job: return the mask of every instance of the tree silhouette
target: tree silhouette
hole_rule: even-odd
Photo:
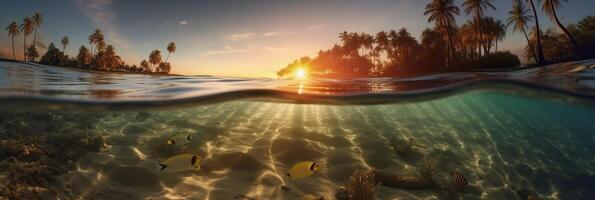
[[[538,64],[542,64],[545,62],[545,58],[543,50],[541,35],[541,30],[539,26],[539,22],[536,9],[535,4],[533,0],[525,0],[529,2],[532,8],[533,14],[534,12],[535,26],[536,39],[537,47],[537,54],[539,59],[536,61]]]
[[[484,49],[484,53],[486,56],[489,52],[487,48],[487,45],[483,37],[483,30],[482,19],[484,11],[488,9],[489,8],[496,10],[496,9],[491,2],[493,0],[464,0],[463,5],[464,9],[467,15],[473,13],[475,19],[478,25],[477,29],[478,27],[479,40],[482,45]],[[481,56],[481,51],[479,54],[480,58]]]
[[[174,42],[170,42],[167,47],[168,54],[165,60],[165,62],[167,62],[169,58],[172,53],[175,53],[176,49],[176,44]]]
[[[543,9],[553,22],[554,21],[557,25],[563,32],[579,54],[580,54],[580,49],[579,45],[576,41],[575,39],[565,26],[561,23],[557,15],[556,10],[557,9],[562,6],[561,5],[561,1],[567,2],[567,0],[542,0],[543,5]]]
[[[513,9],[509,12],[509,16],[507,22],[507,26],[513,26],[513,32],[521,31],[524,35],[527,41],[531,54],[534,58],[537,63],[539,60],[535,52],[535,49],[528,36],[526,30],[533,17],[527,13],[531,12],[527,9],[526,9],[522,2],[518,1],[513,5]]]
[[[11,37],[12,42],[12,46],[13,60],[16,60],[15,48],[14,41],[14,37],[18,36],[20,32],[19,29],[18,25],[13,21],[6,29],[8,32],[8,36]]]
[[[448,52],[448,58],[447,65],[451,64],[454,51],[453,43],[451,34],[452,30],[452,25],[455,21],[455,15],[459,15],[460,11],[459,8],[454,5],[453,0],[432,0],[432,2],[427,5],[425,9],[424,15],[429,15],[428,22],[435,22],[436,26],[442,31],[447,33],[449,51]]]
[[[24,37],[23,50],[24,60],[27,60],[26,53],[27,47],[26,40],[28,36],[29,35],[30,35],[33,30],[33,24],[32,20],[28,17],[23,18],[23,22],[20,26],[21,32],[22,32]]]
[[[149,63],[152,65],[151,70],[152,72],[154,67],[156,71],[157,66],[161,61],[161,55],[159,50],[153,50],[150,55],[149,58]]]
[[[35,12],[33,18],[32,16],[33,23],[34,29],[35,27],[34,34],[33,46],[36,47],[36,38],[37,32],[39,28],[43,23],[44,18],[43,17],[40,12]]]
[[[28,60],[32,62],[35,61],[36,58],[39,57],[39,54],[34,45],[33,44],[27,49],[27,53],[26,53]]]
[[[90,65],[92,60],[92,56],[90,52],[86,47],[82,45],[79,49],[79,50],[78,54],[76,58],[77,62],[76,62],[78,67],[83,68],[87,68],[89,64]]]
[[[63,46],[63,52],[65,55],[65,49],[69,42],[69,38],[65,36],[64,36],[61,41],[61,43]]]

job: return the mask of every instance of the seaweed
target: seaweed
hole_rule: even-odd
[[[335,197],[340,200],[373,200],[377,199],[376,190],[376,182],[374,177],[374,173],[370,170],[358,169],[352,175],[346,185],[337,192]]]

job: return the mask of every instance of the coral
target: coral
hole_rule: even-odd
[[[371,170],[358,169],[353,173],[348,182],[345,186],[345,189],[347,192],[348,199],[353,200],[372,200],[377,199],[376,194],[376,182],[374,178],[374,174]]]
[[[100,152],[104,146],[104,140],[97,132],[87,130],[92,128],[97,119],[95,114],[75,115],[65,115],[50,113],[0,113],[0,170],[0,181],[4,184],[0,184],[0,199],[36,199],[40,192],[48,191],[47,187],[55,176],[59,175],[73,168],[76,161],[88,152]]]
[[[424,159],[417,168],[416,170],[422,178],[430,178],[436,174],[437,172],[435,160],[429,157],[425,157]]]
[[[391,146],[395,152],[397,154],[403,156],[407,156],[411,151],[413,147],[413,139],[406,139],[405,141],[401,141],[399,142],[395,139],[393,138],[391,141]]]

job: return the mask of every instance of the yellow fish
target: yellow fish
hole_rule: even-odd
[[[316,171],[320,169],[320,166],[314,162],[301,162],[296,164],[288,171],[286,175],[291,178],[294,179],[299,179],[312,175]]]
[[[167,172],[178,172],[190,170],[199,170],[200,168],[201,157],[197,155],[189,154],[181,154],[169,158],[158,164],[161,166],[160,171]]]
[[[178,134],[173,137],[169,139],[168,138],[167,144],[170,145],[175,146],[179,146],[190,143],[192,140],[192,136],[189,134]]]

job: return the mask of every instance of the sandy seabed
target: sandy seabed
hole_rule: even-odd
[[[345,184],[356,169],[374,169],[396,175],[417,176],[416,170],[425,158],[436,162],[437,174],[432,177],[438,185],[447,185],[452,171],[460,171],[467,179],[470,185],[460,197],[464,199],[520,199],[518,190],[525,189],[534,192],[544,199],[591,199],[595,197],[595,123],[595,109],[533,99],[488,93],[468,93],[432,101],[409,104],[358,106],[303,105],[242,101],[237,101],[182,109],[151,111],[107,113],[96,121],[93,131],[102,136],[106,146],[102,151],[87,153],[74,164],[74,169],[56,177],[49,187],[52,192],[41,194],[46,199],[56,195],[65,199],[302,199],[306,194],[333,200],[338,188]],[[203,158],[200,170],[169,174],[160,172],[158,163],[167,158],[182,153],[198,154]],[[377,187],[377,199],[444,199],[445,192],[437,187],[424,190],[408,190],[381,186]],[[309,177],[297,180],[286,177],[286,172],[294,163],[310,160],[321,165],[321,170]],[[176,134],[191,134],[193,139],[189,144],[177,147],[167,146],[167,138]],[[396,153],[395,149],[407,144],[407,140],[413,140],[411,149],[406,152]]]

